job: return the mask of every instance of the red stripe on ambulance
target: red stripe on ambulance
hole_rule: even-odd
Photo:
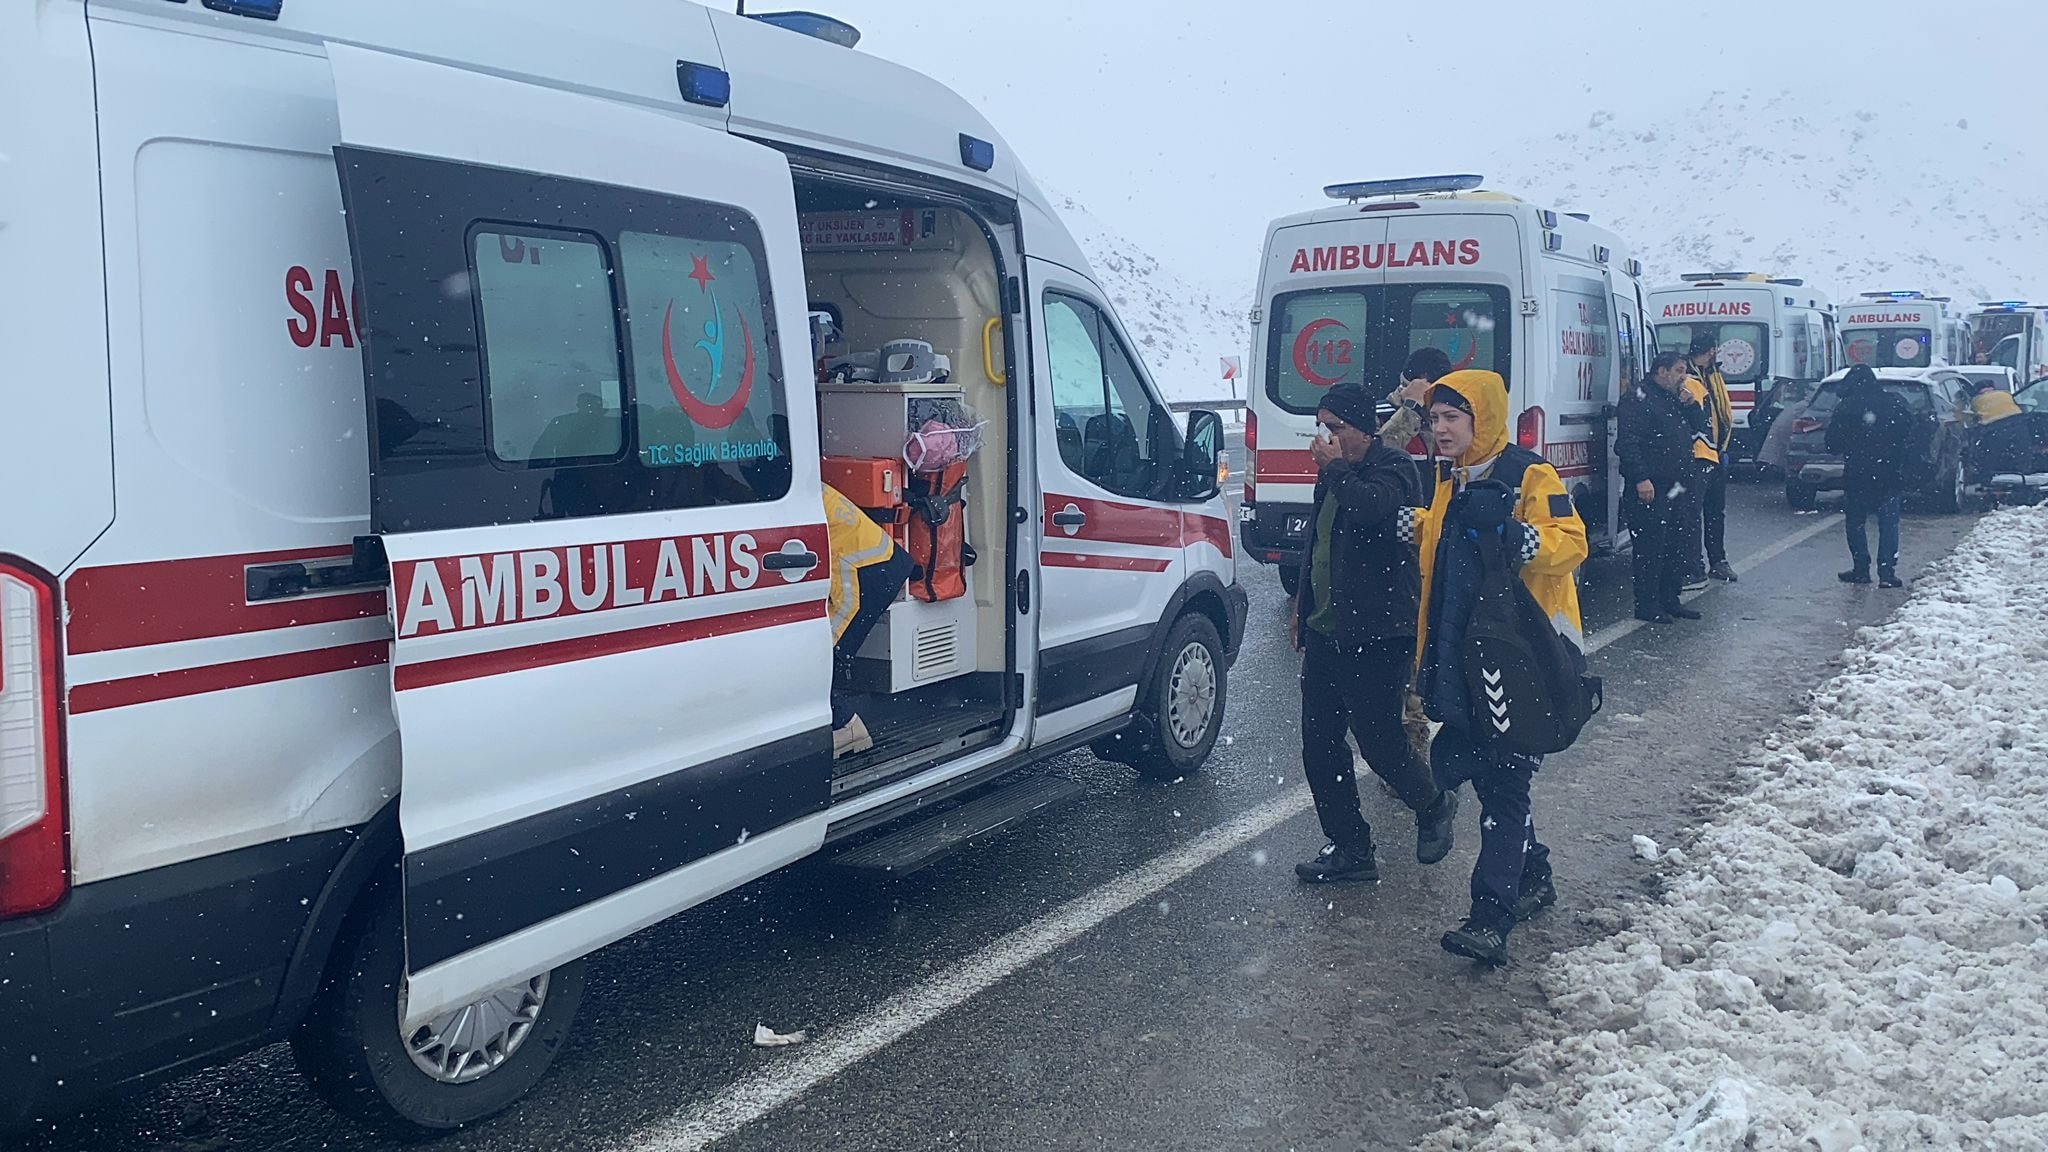
[[[351,550],[345,545],[92,567],[79,570],[66,581],[68,651],[78,655],[375,617],[385,613],[385,592],[378,590],[253,603],[247,601],[247,568],[255,565],[348,558]]]

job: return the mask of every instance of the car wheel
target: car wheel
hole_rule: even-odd
[[[1171,779],[1199,770],[1211,753],[1218,738],[1227,698],[1227,666],[1220,637],[1213,621],[1197,612],[1182,616],[1170,631],[1161,659],[1144,698],[1152,729],[1150,744],[1125,761],[1147,777]]]
[[[1279,579],[1284,592],[1290,597],[1297,596],[1299,591],[1299,567],[1290,564],[1280,566]]]
[[[1784,484],[1785,495],[1789,506],[1796,511],[1812,511],[1818,507],[1818,493],[1817,489],[1796,479],[1788,478]]]
[[[410,1140],[443,1133],[483,1120],[513,1104],[541,1079],[565,1040],[584,994],[584,963],[579,960],[498,990],[408,1033],[402,1030],[406,991],[402,911],[396,885],[383,884],[367,896],[330,963],[322,988],[291,1041],[296,1063],[318,1093],[334,1107],[396,1137]]]
[[[1967,498],[1965,475],[1959,455],[1941,472],[1934,498],[1937,511],[1947,514],[1958,513],[1963,510]]]

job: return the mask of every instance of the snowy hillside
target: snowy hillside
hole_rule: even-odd
[[[1560,210],[1584,211],[1626,237],[1657,283],[1686,271],[1736,268],[1802,276],[1839,299],[1880,287],[1937,289],[1968,301],[2026,296],[2048,300],[2048,157],[1960,120],[1936,121],[1886,106],[1874,90],[1866,104],[1818,102],[1809,95],[1715,92],[1685,103],[1660,100],[1594,116],[1590,123],[1537,140],[1481,168],[1490,185]]]
[[[1125,238],[1110,231],[1073,199],[1052,193],[1061,216],[1081,246],[1151,374],[1169,400],[1210,400],[1230,395],[1230,386],[1221,379],[1221,359],[1226,356],[1246,357],[1249,338],[1248,314],[1253,287],[1247,282],[1243,300],[1231,300],[1189,281]]]

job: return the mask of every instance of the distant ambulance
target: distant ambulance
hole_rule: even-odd
[[[1716,338],[1718,361],[1729,388],[1734,415],[1736,458],[1754,460],[1778,406],[1798,399],[1840,366],[1836,313],[1829,298],[1800,279],[1749,272],[1705,272],[1682,275],[1680,284],[1655,288],[1646,295],[1658,349],[1685,352],[1702,331]]]
[[[1845,308],[1841,322],[1846,364],[1906,368],[1957,365],[1968,361],[1969,324],[1952,313],[1950,297],[1934,297],[1917,290],[1866,292]]]
[[[1513,410],[1515,442],[1546,455],[1567,483],[1596,543],[1612,546],[1616,534],[1618,481],[1609,447],[1608,415],[1624,380],[1640,376],[1645,342],[1639,267],[1620,238],[1578,216],[1543,209],[1501,192],[1482,191],[1478,176],[1446,176],[1340,184],[1324,190],[1338,205],[1283,218],[1269,226],[1254,326],[1247,448],[1252,457],[1240,513],[1240,541],[1255,561],[1282,566],[1282,581],[1292,589],[1317,474],[1309,452],[1320,397],[1337,384],[1361,385],[1381,397],[1393,389],[1411,351],[1440,347],[1456,369],[1492,370],[1506,378]]]
[[[2036,305],[2021,301],[1984,302],[1969,318],[1973,353],[1970,362],[2011,367],[2022,385],[2048,375],[2048,310],[2048,305]]]

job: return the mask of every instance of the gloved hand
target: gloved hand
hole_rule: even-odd
[[[1458,502],[1457,519],[1461,527],[1478,531],[1498,531],[1508,520],[1513,510],[1513,492],[1506,486],[1496,481],[1480,481],[1467,487]]]

